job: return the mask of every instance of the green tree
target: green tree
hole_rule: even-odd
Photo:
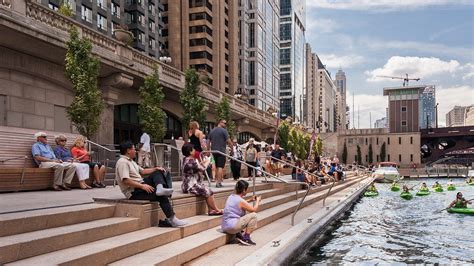
[[[380,161],[383,162],[385,161],[386,155],[386,146],[385,142],[384,142],[381,147],[380,152]]]
[[[234,137],[235,124],[233,120],[232,119],[230,106],[229,99],[225,96],[223,96],[220,101],[217,107],[217,121],[222,120],[220,119],[225,119],[227,123],[226,126],[230,138]]]
[[[347,164],[347,158],[348,154],[347,147],[346,143],[344,141],[344,145],[342,155],[342,162],[345,164]]]
[[[204,108],[205,104],[203,99],[199,95],[199,87],[201,83],[199,76],[194,68],[190,68],[185,71],[185,88],[181,91],[180,96],[180,102],[183,108],[183,115],[182,122],[187,131],[189,124],[190,121],[197,121],[202,128],[206,120],[206,114]]]
[[[69,17],[73,17],[74,13],[73,9],[72,8],[68,2],[61,1],[60,8],[59,6],[58,12],[63,15]]]
[[[319,134],[317,138],[317,140],[316,138],[314,145],[313,143],[314,150],[317,156],[322,156],[323,148],[323,143],[321,138]]]
[[[149,134],[153,140],[160,142],[164,137],[166,130],[165,125],[166,113],[162,110],[161,106],[165,96],[162,90],[161,84],[159,82],[159,75],[158,68],[155,66],[152,74],[146,77],[145,80],[144,85],[139,88],[140,104],[138,110],[139,118],[145,132]]]
[[[369,163],[373,163],[373,153],[372,144],[369,144],[368,153],[368,161]]]
[[[281,122],[278,129],[278,135],[277,137],[279,141],[281,147],[285,150],[289,151],[289,147],[288,145],[290,132],[291,128],[289,123],[285,121],[281,121]]]
[[[362,163],[361,150],[359,145],[357,145],[357,161],[358,165],[362,165]]]
[[[75,94],[73,101],[70,106],[66,108],[67,116],[80,134],[90,138],[96,133],[99,128],[101,119],[101,114],[104,107],[104,103],[102,98],[102,94],[98,87],[99,60],[91,54],[92,46],[89,40],[79,38],[78,32],[76,28],[72,27],[69,32],[70,38],[66,44],[67,48],[65,63],[65,73],[67,78],[71,81],[73,90]]]

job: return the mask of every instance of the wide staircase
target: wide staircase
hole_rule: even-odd
[[[163,214],[156,204],[145,201],[130,201],[122,199],[96,199],[96,203],[75,206],[46,209],[0,215],[0,264],[27,265],[102,265],[106,264],[125,265],[179,265],[190,261],[229,242],[231,237],[220,231],[220,216],[206,216],[206,205],[203,199],[185,194],[173,195],[173,205],[177,216],[186,220],[188,224],[182,228],[164,228],[156,226],[158,219],[163,219]],[[299,185],[294,184],[258,182],[255,188],[258,195],[262,195],[263,201],[258,213],[259,229],[281,218],[292,214],[306,191]],[[311,189],[301,207],[321,201],[326,195],[330,185],[324,185]],[[337,183],[331,190],[332,194],[356,185],[366,177],[350,174],[344,182]],[[231,186],[216,192],[215,196],[218,206],[223,206],[227,197],[232,191]]]

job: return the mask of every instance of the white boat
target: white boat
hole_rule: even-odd
[[[380,182],[391,183],[394,181],[397,181],[401,179],[400,175],[397,169],[397,164],[392,162],[383,162],[381,163],[380,163],[377,169],[373,172],[372,176],[376,182]]]

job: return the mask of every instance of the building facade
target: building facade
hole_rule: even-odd
[[[348,113],[347,98],[347,84],[345,72],[341,70],[340,68],[336,74],[335,84],[341,97],[339,102],[338,106],[340,110],[338,110],[339,124],[341,129],[348,129],[349,127],[349,121],[347,111]]]
[[[172,60],[171,64],[178,69],[184,71],[189,68],[195,68],[204,76],[208,76],[204,80],[216,90],[234,95],[238,85],[238,25],[239,21],[237,1],[229,0],[221,1],[201,0],[178,1],[174,0],[162,0],[164,8],[163,19],[165,26],[163,35],[166,47]]]
[[[280,117],[285,118],[291,116],[294,122],[303,123],[303,110],[305,79],[305,30],[306,4],[304,0],[280,0],[280,98]]]
[[[467,126],[474,126],[474,106],[471,106],[467,112],[466,111],[465,124]]]
[[[463,126],[465,125],[465,123],[467,112],[473,107],[467,106],[456,106],[446,114],[446,127],[450,127]]]
[[[333,132],[337,131],[338,103],[337,99],[338,97],[338,91],[329,71],[325,67],[317,55],[316,56],[318,63],[317,77],[316,82],[316,87],[318,92],[318,103],[317,105],[319,108],[317,115],[319,123],[318,124],[318,131],[323,132]]]
[[[280,77],[279,60],[280,52],[279,48],[280,44],[280,36],[279,26],[280,16],[280,0],[262,0],[260,1],[239,1],[238,12],[239,20],[238,29],[239,56],[238,67],[239,71],[238,78],[238,89],[237,93],[240,95],[252,105],[263,111],[272,110],[278,113],[279,107],[279,95]]]
[[[393,133],[408,132],[415,132],[425,128],[434,127],[436,123],[435,110],[436,103],[435,92],[435,86],[431,85],[430,86],[423,85],[419,86],[413,86],[389,88],[384,88],[384,96],[388,96],[388,110],[389,132]]]
[[[339,158],[342,158],[343,149],[345,144],[347,148],[347,163],[357,162],[357,147],[360,147],[361,153],[361,162],[365,165],[374,164],[383,161],[389,161],[398,163],[403,167],[411,167],[414,163],[418,165],[421,163],[420,148],[420,132],[394,133],[389,133],[387,129],[353,129],[340,132],[338,138],[338,154]],[[385,144],[386,158],[381,158],[381,147]],[[372,148],[372,161],[370,161],[369,150],[370,145]]]
[[[162,53],[165,47],[165,43],[161,34],[164,26],[162,15],[164,8],[159,0],[40,0],[42,4],[57,12],[62,4],[69,6],[73,12],[72,18],[84,25],[110,37],[114,37],[114,30],[125,27],[134,34],[134,38],[131,43],[131,46],[145,53],[150,56],[158,58]]]
[[[306,43],[306,86],[305,109],[305,123],[309,128],[316,129],[318,124],[319,118],[319,92],[317,87],[318,65],[318,59],[315,53],[313,53],[310,44]]]
[[[387,119],[388,118],[384,117],[380,119],[377,119],[374,124],[374,128],[387,128]]]

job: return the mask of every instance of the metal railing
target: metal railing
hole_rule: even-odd
[[[158,151],[157,147],[163,147],[168,149],[164,150],[163,167],[167,169],[171,172],[172,168],[172,150],[175,150],[178,154],[178,170],[177,172],[179,176],[182,176],[182,160],[183,156],[181,150],[176,147],[169,144],[161,143],[152,143],[153,149],[154,158],[157,166],[158,164],[159,166],[159,158]]]
[[[26,156],[16,156],[18,157],[13,157],[0,160],[0,163],[4,163],[11,160],[22,159],[24,159],[23,164],[21,177],[20,182],[20,184],[23,184],[24,182],[24,178],[26,170],[26,167],[27,159],[30,157]]]
[[[283,183],[288,184],[293,184],[306,186],[306,191],[304,195],[293,213],[292,218],[291,224],[294,225],[294,218],[297,212],[300,208],[303,202],[311,189],[310,185],[305,182],[300,182],[296,181],[288,182],[288,181],[267,172],[254,166],[247,163],[242,160],[240,160],[220,151],[214,150],[208,150],[210,151],[205,151],[201,152],[201,160],[204,153],[216,153],[226,157],[230,159],[231,160],[237,161],[244,165],[245,165],[253,169],[253,194],[255,197],[256,191],[256,173],[257,171],[261,171],[265,176],[268,176],[273,178]],[[298,188],[294,191],[296,191],[296,200],[298,200]],[[210,180],[206,173],[207,178],[210,185]]]
[[[105,166],[104,179],[106,175],[108,170],[110,160],[116,161],[119,154],[119,150],[113,149],[108,148],[104,146],[89,140],[87,140],[88,146],[88,153],[93,152],[91,155],[91,161],[95,161],[101,163]],[[116,185],[116,179],[114,178],[113,186],[115,187]]]

